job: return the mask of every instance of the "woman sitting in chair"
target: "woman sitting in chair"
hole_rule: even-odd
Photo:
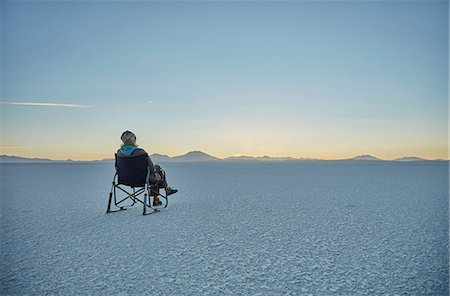
[[[138,148],[136,144],[136,136],[130,131],[125,131],[121,137],[123,144],[117,152],[118,157],[130,157],[140,155],[147,154],[144,149]],[[150,177],[149,181],[152,186],[158,188],[164,188],[167,196],[176,193],[178,190],[170,187],[167,183],[165,173],[159,165],[154,165],[149,156],[148,159],[150,171]],[[158,197],[158,192],[153,193],[154,197],[153,206],[158,206],[162,204]]]

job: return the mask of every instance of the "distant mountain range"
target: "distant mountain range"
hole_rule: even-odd
[[[39,158],[28,158],[13,156],[4,155],[0,155],[0,163],[39,163],[54,162],[55,160]]]
[[[82,163],[103,162],[110,162],[114,160],[112,159],[107,159],[88,161],[75,161],[70,159],[64,160],[55,160],[43,158],[28,158],[15,156],[1,155],[0,156],[0,163],[50,163],[48,162],[55,163]]]
[[[162,162],[203,162],[220,161],[221,159],[210,155],[200,151],[192,151],[183,155],[172,157],[165,155],[158,154],[154,154],[150,155],[151,158],[153,162],[157,163]]]
[[[192,151],[182,155],[171,157],[167,155],[155,154],[149,155],[154,163],[177,162],[309,162],[314,161],[327,162],[382,162],[387,161],[406,162],[429,161],[446,161],[441,159],[431,160],[411,156],[399,158],[391,160],[385,160],[369,155],[361,155],[347,159],[325,160],[321,159],[305,158],[279,157],[274,157],[264,156],[260,157],[244,156],[232,156],[221,159],[200,151]],[[0,155],[0,163],[44,163],[55,162],[59,163],[76,162],[112,162],[114,159],[108,159],[89,161],[58,160],[45,159],[39,158],[27,158],[15,156]]]

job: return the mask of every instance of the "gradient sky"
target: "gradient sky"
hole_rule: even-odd
[[[233,2],[130,2],[84,1],[54,2],[2,1],[2,33],[1,154],[58,159],[92,159],[111,158],[120,144],[120,134],[127,129],[135,131],[140,145],[150,153],[177,155],[193,150],[201,150],[219,157],[234,155],[262,155],[324,158],[344,158],[362,154],[369,154],[388,159],[404,156],[447,159],[448,73],[448,1],[345,1]],[[28,105],[6,102],[41,103]]]

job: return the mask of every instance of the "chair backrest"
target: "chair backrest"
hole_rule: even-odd
[[[115,157],[115,162],[116,170],[118,177],[118,184],[121,184],[133,187],[141,187],[145,186],[149,169],[148,154],[143,154],[135,156],[122,157],[116,154]]]

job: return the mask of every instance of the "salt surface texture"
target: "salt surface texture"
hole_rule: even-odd
[[[1,278],[0,294],[5,295],[55,294],[66,295],[175,295],[241,294],[262,295],[341,295],[382,294],[449,295],[448,247],[448,163],[306,164],[246,163],[164,164],[170,182],[181,191],[172,197],[169,208],[155,215],[141,216],[141,206],[117,213],[105,214],[108,191],[113,173],[113,165],[101,164],[1,164]]]

